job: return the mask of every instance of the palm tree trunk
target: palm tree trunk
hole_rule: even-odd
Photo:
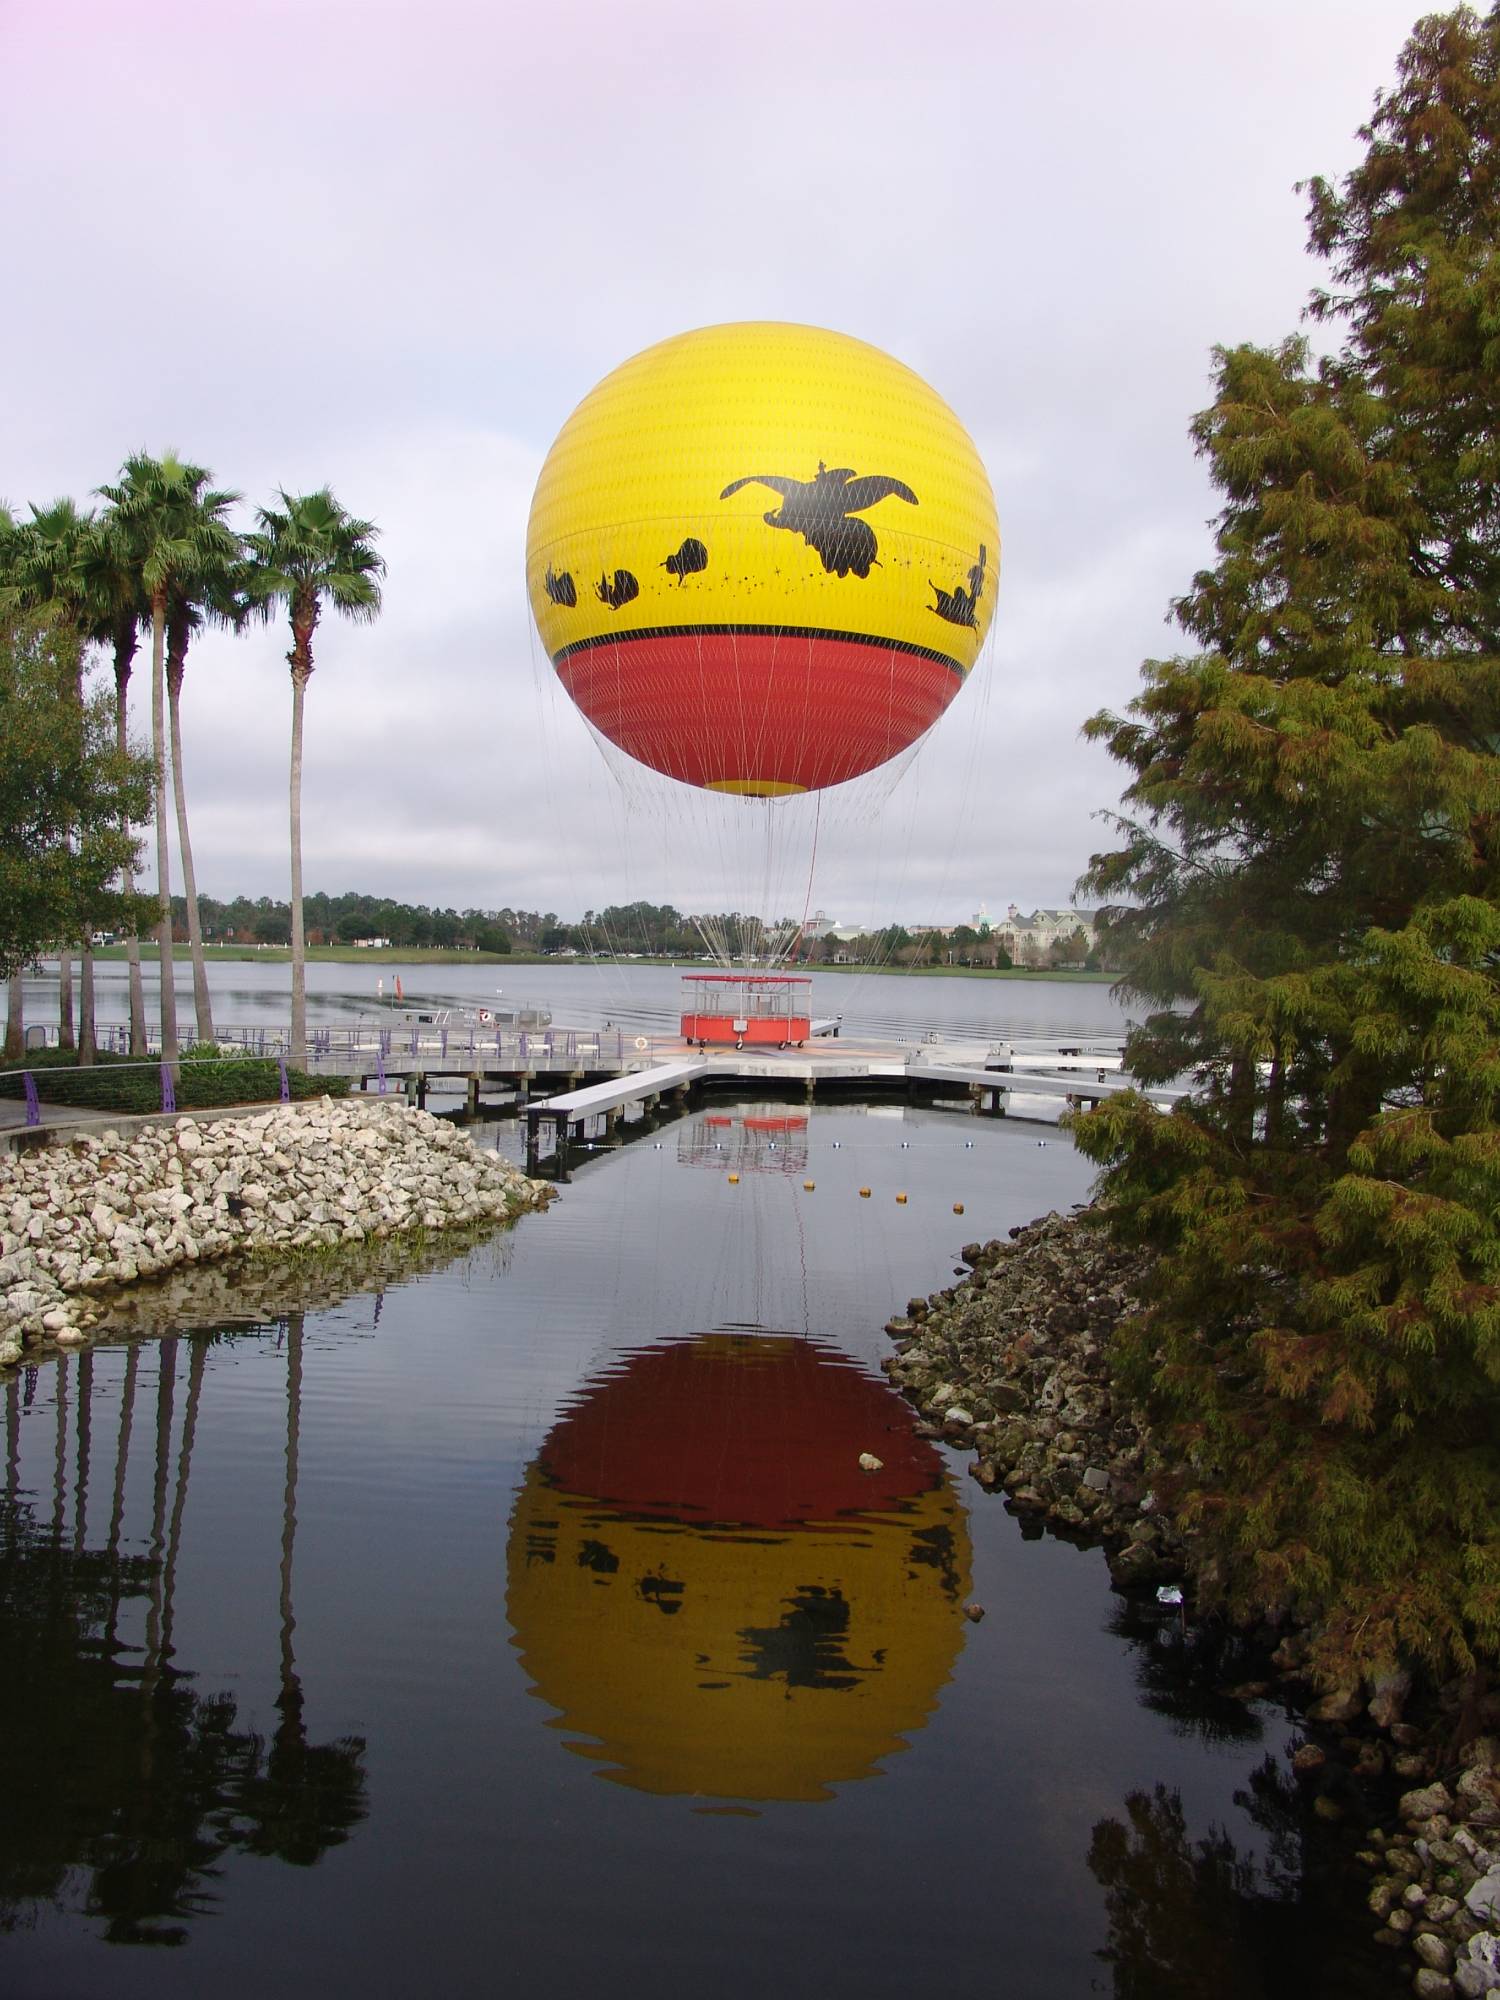
[[[293,1637],[296,1623],[293,1608],[293,1577],[300,1428],[300,1411],[304,1312],[289,1313],[287,1323],[287,1425],[280,1577],[280,1645],[281,1661],[279,1706],[285,1712],[295,1706],[298,1689],[295,1668]]]
[[[182,663],[176,662],[168,669],[168,696],[173,788],[180,853],[182,860],[190,951],[192,960],[197,1041],[213,1042],[214,1033],[190,841],[183,769],[180,721],[180,696],[183,674]]]
[[[306,1068],[306,1048],[305,934],[304,929],[301,842],[301,785],[304,702],[308,673],[292,667],[293,707],[290,777],[291,923],[291,1061],[295,1067]]]
[[[9,977],[7,984],[7,1018],[3,1052],[7,1060],[19,1058],[24,1053],[24,997],[23,974],[18,970]]]
[[[82,1553],[86,1539],[88,1484],[91,1454],[91,1427],[93,1383],[93,1354],[86,1349],[79,1355],[77,1381],[76,1440],[76,1469],[73,1547],[75,1553]]]
[[[177,1338],[165,1337],[158,1344],[159,1375],[156,1420],[156,1455],[151,1536],[149,1545],[150,1583],[146,1622],[145,1662],[141,1685],[143,1699],[149,1704],[159,1679],[162,1660],[163,1563],[167,1514],[167,1497],[176,1370]]]
[[[175,1065],[179,1051],[174,979],[167,808],[165,685],[164,665],[165,593],[158,592],[152,602],[152,750],[156,759],[155,802],[156,849],[159,908],[158,932],[160,996],[161,1052],[163,1063]]]
[[[110,1586],[110,1609],[107,1626],[106,1654],[112,1660],[116,1654],[122,1579],[117,1559],[123,1522],[127,1470],[132,1426],[140,1343],[135,1340],[128,1350],[122,1393],[120,1421],[116,1447],[115,1474],[108,1543]]]
[[[148,1053],[139,940],[133,931],[126,940],[127,958],[130,1032],[130,1055],[142,1061]],[[134,647],[132,636],[129,654],[122,659],[120,648],[116,652],[116,737],[118,750],[122,757],[128,754],[128,725],[127,692]],[[135,894],[133,871],[127,863],[122,872],[122,885],[126,896]]]
[[[97,1047],[94,953],[90,936],[86,934],[80,956],[80,994],[78,1056],[80,1066],[89,1066],[94,1063]]]
[[[59,1547],[66,1514],[66,1495],[68,1388],[69,1384],[68,1355],[59,1353],[54,1370],[54,1385],[56,1420],[52,1530]]]
[[[173,1653],[172,1640],[176,1578],[201,1389],[208,1346],[207,1339],[198,1339],[191,1344],[186,1403],[163,1572],[163,1612],[161,1632],[161,1656],[164,1663],[170,1662]]]
[[[64,947],[58,951],[59,973],[59,1048],[72,1050],[75,1046],[73,998],[72,954]]]

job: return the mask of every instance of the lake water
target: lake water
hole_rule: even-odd
[[[1287,1771],[1288,1717],[1215,1692],[1245,1670],[1186,1641],[1169,1611],[1112,1592],[1101,1555],[1028,1530],[963,1476],[966,1461],[920,1438],[878,1371],[890,1312],[951,1279],[959,1245],[1086,1198],[1088,1169],[1059,1135],[926,1109],[717,1104],[582,1165],[549,1211],[474,1244],[362,1250],[346,1263],[230,1284],[205,1271],[137,1303],[134,1336],[9,1376],[0,1570],[0,1677],[10,1699],[0,1758],[0,1992],[18,1996],[643,1992],[664,1996],[971,1994],[1264,1999],[1391,1992],[1393,1969],[1369,1945],[1351,1833],[1304,1818]],[[955,1007],[1036,1006],[1036,987],[869,980]],[[1107,1001],[1104,988],[1062,988],[1084,1008]]]
[[[326,1025],[374,1017],[400,977],[406,1003],[443,1002],[483,1007],[501,991],[507,1000],[550,1007],[559,1026],[598,1026],[608,1021],[637,1032],[676,1031],[681,975],[670,967],[618,963],[436,966],[354,965],[315,962],[306,967],[309,1024]],[[812,974],[813,1014],[842,1017],[849,1033],[913,1040],[932,1028],[956,1039],[1120,1036],[1127,1016],[1103,982],[821,972]],[[216,963],[210,968],[216,1027],[285,1025],[290,1015],[290,966],[252,962]],[[127,968],[123,961],[103,961],[96,966],[97,1015],[102,1027],[128,1020]],[[56,1022],[57,990],[55,969],[26,979],[25,1001],[27,1021]],[[174,961],[174,980],[181,1033],[192,1034],[192,974],[185,956]],[[157,967],[143,966],[148,1021],[157,1010]]]

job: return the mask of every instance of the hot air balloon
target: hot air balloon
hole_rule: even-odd
[[[753,798],[780,798],[837,785],[878,768],[917,741],[943,713],[974,667],[993,617],[1000,543],[991,487],[975,447],[948,406],[911,369],[843,333],[789,324],[752,322],[699,329],[662,342],[623,364],[594,388],[568,419],[544,463],[531,508],[527,558],[529,597],[542,643],[568,695],[600,734],[641,764],[691,786]]]

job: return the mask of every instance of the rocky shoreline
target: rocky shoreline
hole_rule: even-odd
[[[0,1367],[15,1365],[50,1346],[77,1347],[107,1318],[111,1293],[182,1267],[268,1253],[302,1252],[399,1234],[504,1219],[545,1204],[553,1192],[474,1144],[451,1124],[388,1099],[338,1100],[327,1098],[204,1123],[186,1115],[124,1135],[109,1126],[63,1146],[0,1156]]]
[[[1102,1544],[1116,1586],[1192,1587],[1193,1548],[1159,1504],[1151,1481],[1162,1468],[1160,1447],[1140,1414],[1119,1404],[1106,1361],[1112,1330],[1140,1305],[1148,1260],[1114,1244],[1096,1216],[1045,1216],[1001,1240],[964,1246],[962,1282],[910,1304],[886,1326],[897,1350],[883,1364],[890,1379],[921,1412],[923,1432],[975,1453],[971,1476],[1060,1533]],[[1379,1944],[1412,1955],[1411,1987],[1426,2000],[1500,1992],[1500,1732],[1500,1702],[1490,1695],[1457,1716],[1457,1691],[1437,1691],[1426,1727],[1405,1718],[1412,1685],[1406,1675],[1319,1698],[1301,1672],[1306,1646],[1295,1632],[1267,1636],[1266,1678],[1230,1691],[1247,1700],[1274,1694],[1304,1715],[1312,1733],[1292,1760],[1319,1816],[1339,1820],[1352,1811],[1367,1819],[1359,1859],[1375,1876],[1368,1900]],[[1402,1784],[1393,1833],[1373,1824],[1375,1798]]]

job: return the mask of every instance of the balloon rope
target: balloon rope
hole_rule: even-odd
[[[789,959],[795,952],[797,945],[806,934],[814,888],[814,879],[817,859],[821,817],[822,794],[820,790],[815,796],[815,815],[802,919],[796,936],[792,941],[786,955]]]

